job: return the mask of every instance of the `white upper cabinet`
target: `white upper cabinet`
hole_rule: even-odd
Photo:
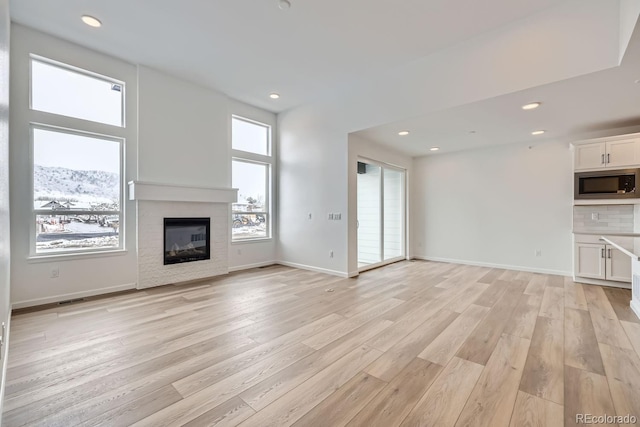
[[[577,145],[575,148],[575,170],[581,170],[601,168],[606,166],[606,156],[605,143],[599,143],[592,143],[581,145]]]
[[[606,166],[620,168],[640,165],[640,138],[629,139],[612,141],[606,141],[607,161]]]
[[[608,140],[598,140],[598,142],[579,143],[575,145],[574,169],[577,171],[590,170],[594,170],[606,168],[617,168],[640,167],[640,136],[636,135]]]

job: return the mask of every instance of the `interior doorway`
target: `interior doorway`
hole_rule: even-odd
[[[358,248],[358,270],[362,271],[404,259],[406,255],[406,223],[405,219],[406,195],[406,170],[382,163],[364,159],[359,159],[357,173],[357,204]]]

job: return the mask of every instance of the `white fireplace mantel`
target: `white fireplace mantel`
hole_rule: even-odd
[[[198,187],[178,185],[162,183],[137,181],[131,181],[128,183],[129,189],[129,200],[146,201],[192,202],[211,203],[233,203],[237,201],[237,195],[238,189],[213,187]]]

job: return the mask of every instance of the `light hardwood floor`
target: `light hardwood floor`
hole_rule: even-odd
[[[3,425],[82,426],[154,426],[175,425],[204,426],[549,426],[576,425],[576,413],[640,416],[640,320],[629,310],[630,291],[578,284],[564,277],[450,264],[419,261],[402,262],[367,272],[353,280],[277,266],[236,273],[206,282],[126,293],[37,311],[15,313],[12,319]]]

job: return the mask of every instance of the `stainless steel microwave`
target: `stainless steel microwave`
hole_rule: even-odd
[[[636,198],[640,197],[636,192],[636,184],[640,182],[640,168],[638,169],[630,169],[610,170],[587,172],[575,172],[574,193],[575,199],[607,199]]]

